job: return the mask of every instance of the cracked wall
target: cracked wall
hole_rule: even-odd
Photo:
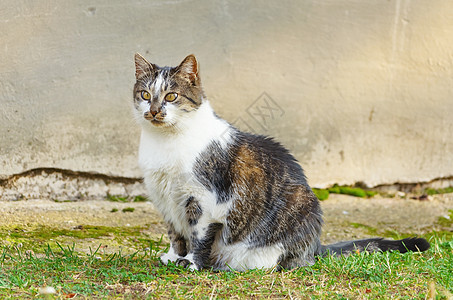
[[[21,2],[3,1],[0,19],[0,174],[6,176],[35,168],[56,168],[129,177],[141,177],[136,161],[139,132],[131,117],[131,97],[134,80],[133,53],[138,52],[159,65],[176,65],[189,53],[196,54],[201,66],[201,77],[208,97],[219,115],[243,129],[274,136],[289,148],[301,162],[312,185],[320,187],[334,183],[349,184],[360,181],[372,186],[385,183],[429,181],[434,178],[453,176],[453,14],[453,3],[446,1],[393,0],[389,1],[242,1],[133,1]]]

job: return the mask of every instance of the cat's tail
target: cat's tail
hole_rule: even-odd
[[[423,238],[414,238],[407,238],[399,240],[391,240],[380,238],[376,238],[357,240],[336,243],[334,244],[321,246],[321,255],[324,256],[329,254],[334,255],[345,255],[365,251],[373,252],[386,251],[398,251],[402,253],[410,251],[422,252],[428,250],[430,246],[429,242]]]

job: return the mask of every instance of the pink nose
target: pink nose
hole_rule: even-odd
[[[154,119],[155,117],[158,113],[157,111],[148,111],[144,113],[145,120],[146,119]]]
[[[157,109],[156,111],[151,109],[150,112],[153,117],[155,117],[158,113]]]

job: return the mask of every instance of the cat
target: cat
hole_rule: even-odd
[[[344,255],[358,251],[426,251],[431,245],[423,238],[408,238],[396,241],[377,238],[344,242],[325,246],[320,243],[321,228],[323,223],[320,204],[308,184],[302,168],[288,150],[272,138],[240,131],[218,116],[213,110],[203,91],[200,78],[198,63],[194,55],[189,55],[176,67],[161,67],[149,62],[137,52],[135,56],[136,80],[133,91],[134,105],[134,117],[142,129],[139,150],[139,163],[144,175],[144,181],[149,197],[168,225],[168,233],[171,244],[168,252],[159,259],[165,264],[171,262],[195,270],[210,268],[217,270],[243,270],[259,268],[289,269],[313,265],[316,258],[327,254]]]

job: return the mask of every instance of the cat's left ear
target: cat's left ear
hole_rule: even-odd
[[[199,77],[198,72],[198,63],[194,55],[192,54],[186,57],[177,68],[177,72],[184,78],[188,80],[190,83],[195,84],[197,81]]]

